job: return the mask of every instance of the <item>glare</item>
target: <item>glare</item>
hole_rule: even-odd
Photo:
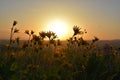
[[[55,21],[50,22],[50,29],[49,30],[54,32],[59,36],[57,37],[62,38],[66,35],[67,31],[67,24],[63,21],[59,20],[55,20]]]

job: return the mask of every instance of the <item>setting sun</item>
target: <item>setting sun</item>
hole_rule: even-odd
[[[67,26],[67,25],[64,21],[60,20],[53,20],[55,21],[51,21],[49,24],[49,30],[55,32],[59,38],[63,39],[66,34],[67,34],[67,29],[68,31]]]

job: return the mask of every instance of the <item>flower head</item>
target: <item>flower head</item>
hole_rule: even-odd
[[[17,23],[17,21],[14,20],[13,25],[14,27]]]
[[[78,34],[83,34],[83,31],[79,31],[82,29],[77,26],[74,26],[73,29],[74,33],[73,37],[74,36]]]
[[[32,29],[31,32],[32,36],[34,33],[34,31]]]
[[[94,39],[92,41],[93,43],[99,40],[100,39],[94,36]]]
[[[46,36],[46,32],[42,31],[43,32],[39,32],[40,38],[41,36],[43,40]]]
[[[29,35],[29,30],[25,30],[25,33]]]
[[[19,31],[19,29],[15,28],[14,31],[14,33],[18,33]]]

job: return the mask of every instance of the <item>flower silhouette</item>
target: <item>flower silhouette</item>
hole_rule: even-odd
[[[39,32],[39,34],[42,38],[43,40],[46,36],[46,32],[42,31],[43,32]]]
[[[18,33],[19,31],[19,29],[15,28],[14,31],[14,33]]]
[[[99,37],[98,39],[95,35],[94,38],[92,41],[94,43],[99,40]]]
[[[74,33],[73,36],[77,35],[78,34],[83,34],[85,32],[81,31],[80,30],[82,29],[77,26],[74,26],[73,29]]]
[[[11,47],[11,43],[15,42],[13,41],[13,37],[14,33],[18,33],[19,31],[19,29],[15,28],[15,27],[17,23],[18,22],[14,20],[13,23],[12,28],[11,26],[10,36],[10,40],[9,44]]]
[[[49,39],[50,40],[57,38],[57,36],[54,32],[50,31],[49,30],[46,34],[46,35]]]
[[[14,27],[17,23],[17,21],[14,20],[13,25]]]
[[[30,44],[31,36],[35,35],[34,34],[34,31],[32,29],[31,32],[29,30],[25,30],[25,35],[26,33],[29,37],[28,42],[28,47]]]
[[[25,30],[25,33],[29,35],[29,30]]]
[[[31,29],[31,35],[35,34],[34,33],[33,29],[32,31]]]

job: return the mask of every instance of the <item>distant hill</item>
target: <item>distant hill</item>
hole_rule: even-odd
[[[101,47],[105,45],[106,44],[108,44],[116,47],[120,47],[120,40],[101,40],[97,42],[96,41],[96,45],[99,47]],[[2,46],[8,44],[9,44],[9,40],[0,40],[0,46]],[[68,41],[61,41],[64,46],[67,42]],[[21,43],[26,41],[27,40],[22,40],[20,41]]]

